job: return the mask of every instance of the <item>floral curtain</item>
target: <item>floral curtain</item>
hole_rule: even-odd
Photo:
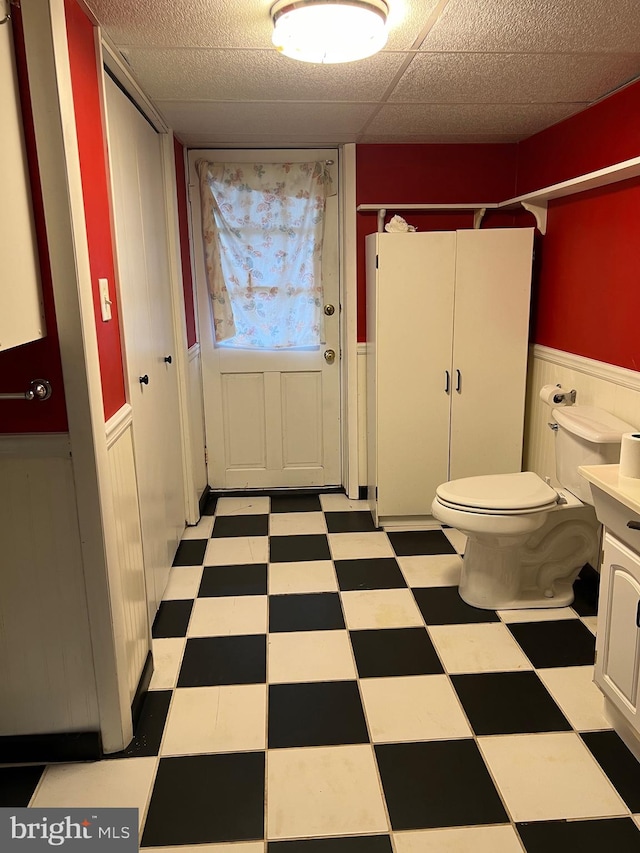
[[[271,349],[318,346],[321,340],[322,296],[321,260],[326,196],[331,193],[331,179],[323,162],[265,164],[249,163],[210,163],[200,159],[197,164],[200,182],[206,275],[211,298],[216,345]]]

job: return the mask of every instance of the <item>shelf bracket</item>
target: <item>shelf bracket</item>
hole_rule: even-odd
[[[547,201],[543,200],[536,203],[521,201],[522,207],[529,212],[532,213],[535,218],[538,229],[543,235],[546,234],[547,214]]]
[[[477,230],[481,227],[481,223],[487,209],[486,207],[475,209],[473,217],[473,228]]]

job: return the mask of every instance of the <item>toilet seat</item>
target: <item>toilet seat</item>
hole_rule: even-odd
[[[439,503],[451,509],[486,515],[522,515],[546,511],[558,503],[558,493],[533,472],[521,472],[520,473],[489,475],[458,479],[440,485],[436,490],[436,498]]]

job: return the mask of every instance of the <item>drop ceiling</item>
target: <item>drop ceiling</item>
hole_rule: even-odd
[[[308,65],[279,55],[271,45],[270,0],[87,0],[105,35],[125,58],[135,78],[181,141],[189,146],[328,145],[347,143],[455,143],[512,142],[523,139],[581,110],[640,77],[640,0],[390,0],[389,41],[382,53],[360,62],[326,66]]]

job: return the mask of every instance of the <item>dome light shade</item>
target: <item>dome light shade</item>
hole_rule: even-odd
[[[279,0],[271,7],[271,14],[274,25],[273,42],[277,49],[288,57],[312,63],[325,64],[348,62],[366,58],[378,52],[387,42],[386,22],[389,10],[385,0]]]

